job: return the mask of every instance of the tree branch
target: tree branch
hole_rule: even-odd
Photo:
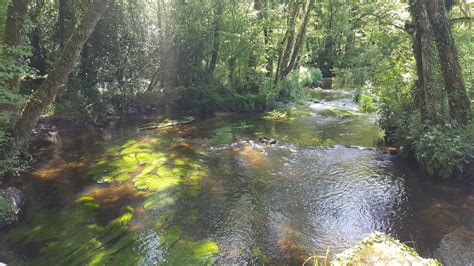
[[[452,18],[450,19],[451,23],[457,22],[461,22],[466,21],[473,20],[473,17],[460,17],[458,18]]]

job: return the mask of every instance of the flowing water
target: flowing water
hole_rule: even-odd
[[[283,104],[270,113],[253,115],[217,114],[213,117],[185,124],[141,130],[145,124],[152,122],[154,118],[119,120],[101,130],[86,128],[50,134],[49,139],[35,143],[33,154],[39,159],[28,173],[6,182],[5,186],[17,186],[30,197],[19,224],[0,234],[0,261],[18,265],[105,265],[151,265],[158,264],[181,265],[212,264],[288,264],[301,265],[309,256],[338,253],[376,230],[385,232],[413,246],[424,256],[437,256],[437,248],[442,238],[453,230],[474,230],[474,195],[471,188],[434,182],[420,174],[415,168],[403,164],[396,156],[377,150],[376,145],[381,133],[376,123],[376,115],[359,114],[348,91],[320,91],[322,102],[308,102],[304,108]],[[276,145],[261,144],[258,139],[265,136],[278,140]]]

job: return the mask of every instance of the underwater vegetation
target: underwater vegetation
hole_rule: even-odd
[[[185,236],[183,232],[186,226],[193,226],[200,217],[199,209],[192,209],[183,214],[176,214],[175,204],[200,195],[200,182],[208,173],[206,166],[201,163],[197,156],[200,152],[192,144],[180,139],[162,141],[159,136],[146,136],[135,140],[129,140],[122,144],[109,147],[97,162],[90,166],[87,173],[97,181],[99,186],[82,193],[72,206],[65,209],[28,213],[23,223],[6,234],[0,240],[15,244],[17,249],[28,249],[29,261],[34,261],[35,265],[102,265],[107,264],[128,265],[154,263],[165,265],[176,265],[176,263],[195,264],[212,264],[219,249],[218,245],[210,239]],[[119,202],[121,197],[126,197],[130,205],[113,204]],[[21,258],[14,262],[21,265]]]
[[[310,112],[309,108],[305,107],[287,107],[289,108],[284,108],[276,109],[265,114],[264,119],[272,120],[282,122],[288,122],[296,119],[301,117],[310,116],[314,114],[315,113]]]

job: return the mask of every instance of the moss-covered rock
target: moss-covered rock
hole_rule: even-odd
[[[18,216],[25,201],[25,195],[18,189],[11,187],[4,190],[0,190],[0,228],[6,226],[10,225],[18,220]]]
[[[431,259],[426,259],[419,256],[414,249],[413,249],[393,238],[383,233],[375,232],[367,237],[358,245],[339,254],[335,255],[334,259],[331,264],[336,266],[341,265],[442,265],[437,260]]]

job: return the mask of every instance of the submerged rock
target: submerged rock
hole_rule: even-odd
[[[12,187],[8,188],[0,191],[0,227],[2,227],[10,225],[18,220],[18,216],[26,200],[25,196],[19,189]]]
[[[440,265],[439,261],[432,259],[426,259],[419,256],[414,249],[413,249],[393,238],[383,233],[375,232],[363,240],[360,244],[341,253],[336,255],[330,265],[413,265]]]
[[[269,138],[265,136],[264,137],[260,137],[259,140],[260,143],[270,145],[274,145],[278,142],[275,139]]]
[[[444,236],[440,242],[438,248],[435,253],[440,260],[446,265],[471,265],[474,261],[474,231],[468,229],[460,228],[452,231]]]

